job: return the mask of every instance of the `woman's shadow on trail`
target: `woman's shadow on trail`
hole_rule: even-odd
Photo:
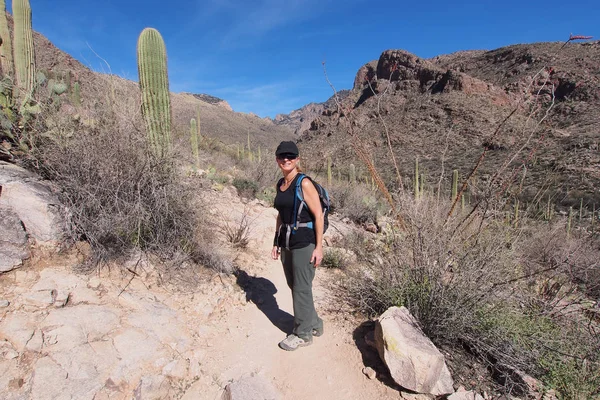
[[[242,268],[235,271],[237,285],[244,290],[246,297],[246,301],[254,303],[260,311],[262,311],[271,322],[275,326],[287,335],[292,333],[294,320],[293,316],[279,308],[277,301],[274,295],[277,291],[275,285],[268,279],[260,277],[255,277],[248,275]]]

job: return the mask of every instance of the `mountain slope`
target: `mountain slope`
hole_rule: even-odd
[[[395,174],[387,146],[386,127],[406,186],[411,184],[414,161],[418,158],[431,186],[437,183],[444,158],[445,188],[449,187],[449,170],[458,169],[463,177],[468,175],[485,148],[487,153],[474,181],[475,186],[483,187],[509,161],[504,173],[499,176],[513,183],[510,192],[529,202],[536,193],[543,193],[543,198],[551,197],[562,206],[579,206],[581,198],[589,210],[600,201],[600,195],[595,189],[600,183],[600,155],[597,148],[600,138],[600,41],[579,44],[545,43],[511,46],[491,51],[470,51],[441,56],[426,60],[401,50],[384,51],[378,61],[368,63],[359,70],[351,93],[341,104],[343,111],[324,111],[303,134],[301,140],[315,162],[311,167],[317,170],[324,168],[324,158],[332,155],[334,166],[343,172],[357,158],[352,147],[347,121],[351,123],[354,130],[387,182],[395,182]]]
[[[233,145],[237,143],[242,145],[246,143],[250,134],[251,147],[260,146],[264,149],[274,149],[274,143],[280,140],[290,139],[294,136],[292,129],[284,126],[279,126],[267,119],[262,119],[253,115],[234,112],[226,101],[207,94],[177,93],[171,93],[174,136],[187,139],[191,118],[197,118],[198,112],[200,113],[201,134],[222,141],[226,144]],[[80,87],[83,108],[90,107],[94,98],[105,97],[111,92],[118,96],[129,96],[132,100],[132,107],[138,105],[140,96],[137,82],[128,80],[109,74],[105,74],[92,71],[74,58],[54,46],[49,40],[39,33],[34,32],[34,42],[36,54],[36,69],[44,73],[49,78],[64,79],[70,86],[79,81]],[[9,25],[12,20],[8,13]],[[132,42],[137,39],[131,38]]]

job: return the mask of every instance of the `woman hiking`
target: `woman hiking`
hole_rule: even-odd
[[[289,351],[312,344],[313,336],[321,336],[323,332],[323,322],[318,316],[314,305],[312,287],[316,267],[320,265],[323,258],[322,242],[324,227],[324,218],[318,193],[310,178],[305,179],[299,167],[299,152],[295,143],[290,141],[282,141],[276,149],[276,161],[284,177],[278,181],[274,205],[278,212],[276,223],[275,236],[271,256],[275,261],[280,255],[287,283],[292,292],[294,319],[294,331],[278,344],[280,348]],[[297,198],[297,190],[301,190],[304,203]],[[300,183],[297,188],[297,182],[300,178]]]

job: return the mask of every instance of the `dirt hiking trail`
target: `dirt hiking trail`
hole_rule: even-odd
[[[234,209],[228,208],[230,217],[239,218],[245,210],[252,223],[249,246],[237,257],[236,264],[243,271],[237,279],[238,284],[242,286],[249,301],[247,305],[232,307],[225,310],[214,330],[207,356],[211,364],[211,372],[216,374],[217,382],[213,382],[213,392],[202,395],[201,384],[197,384],[186,394],[185,399],[217,399],[224,382],[252,374],[258,374],[271,380],[284,399],[296,400],[313,399],[366,399],[399,398],[399,392],[388,387],[378,380],[369,380],[362,372],[364,366],[361,354],[352,336],[357,324],[349,322],[351,315],[335,315],[335,300],[327,288],[327,282],[335,278],[336,273],[330,270],[318,269],[313,287],[317,311],[325,323],[325,335],[313,338],[313,345],[290,352],[283,351],[277,345],[291,330],[293,322],[292,298],[279,260],[275,261],[270,258],[276,214],[275,210],[255,202],[245,205],[233,200]]]
[[[180,399],[220,399],[228,383],[252,376],[259,376],[271,384],[284,400],[327,399],[399,399],[399,392],[377,379],[370,380],[363,373],[363,356],[354,341],[355,329],[361,324],[346,312],[341,312],[327,285],[339,275],[335,270],[318,269],[314,283],[315,305],[325,324],[325,334],[314,339],[312,345],[290,352],[282,351],[277,345],[291,329],[293,318],[291,294],[286,284],[281,263],[270,258],[276,210],[256,202],[241,201],[232,187],[204,193],[204,204],[211,204],[209,212],[217,224],[237,225],[244,212],[251,222],[249,246],[242,250],[229,248],[220,232],[216,232],[222,250],[229,252],[240,272],[237,276],[204,271],[202,279],[189,290],[183,290],[161,280],[161,275],[147,258],[132,259],[128,264],[86,275],[73,272],[80,255],[73,254],[34,258],[25,266],[0,276],[0,397],[7,400],[36,399]],[[329,234],[346,228],[332,220]]]

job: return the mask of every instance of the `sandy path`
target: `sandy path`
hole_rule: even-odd
[[[254,220],[249,249],[238,257],[237,264],[248,274],[237,279],[245,289],[249,302],[244,306],[238,306],[227,309],[216,329],[206,338],[211,345],[206,352],[206,366],[207,378],[196,383],[186,394],[185,399],[218,399],[225,383],[254,374],[258,374],[270,380],[285,399],[368,399],[399,398],[398,391],[391,389],[378,380],[370,380],[361,372],[364,366],[361,354],[352,337],[355,324],[344,323],[339,315],[326,312],[330,300],[324,283],[333,272],[322,269],[318,270],[314,286],[316,307],[325,322],[325,335],[315,338],[312,345],[292,352],[283,351],[276,344],[285,337],[284,330],[289,329],[293,316],[291,294],[287,286],[280,262],[270,259],[270,253],[276,210],[255,204],[245,209]],[[241,205],[234,202],[234,209],[228,206],[228,216],[235,216],[235,209],[241,214]],[[210,378],[210,390],[205,386]]]
[[[245,211],[252,222],[249,247],[245,250],[229,249],[241,271],[236,277],[204,271],[205,280],[187,282],[190,290],[160,284],[157,271],[149,262],[132,259],[126,268],[103,269],[92,275],[79,275],[70,268],[77,263],[76,254],[37,259],[30,265],[0,276],[0,347],[0,398],[12,400],[33,398],[42,400],[69,399],[97,400],[114,399],[220,399],[227,384],[252,375],[263,376],[281,395],[281,399],[398,399],[400,393],[376,379],[370,381],[363,373],[363,358],[353,339],[353,332],[360,323],[335,310],[335,303],[325,283],[336,277],[336,271],[318,269],[314,287],[316,306],[325,323],[325,334],[309,346],[290,353],[279,349],[278,344],[292,328],[292,302],[280,262],[270,258],[275,216],[275,210],[257,203],[243,204],[230,187],[221,191],[207,191],[208,204],[213,204],[212,219],[221,224],[234,224]],[[128,270],[138,271],[134,276]]]

